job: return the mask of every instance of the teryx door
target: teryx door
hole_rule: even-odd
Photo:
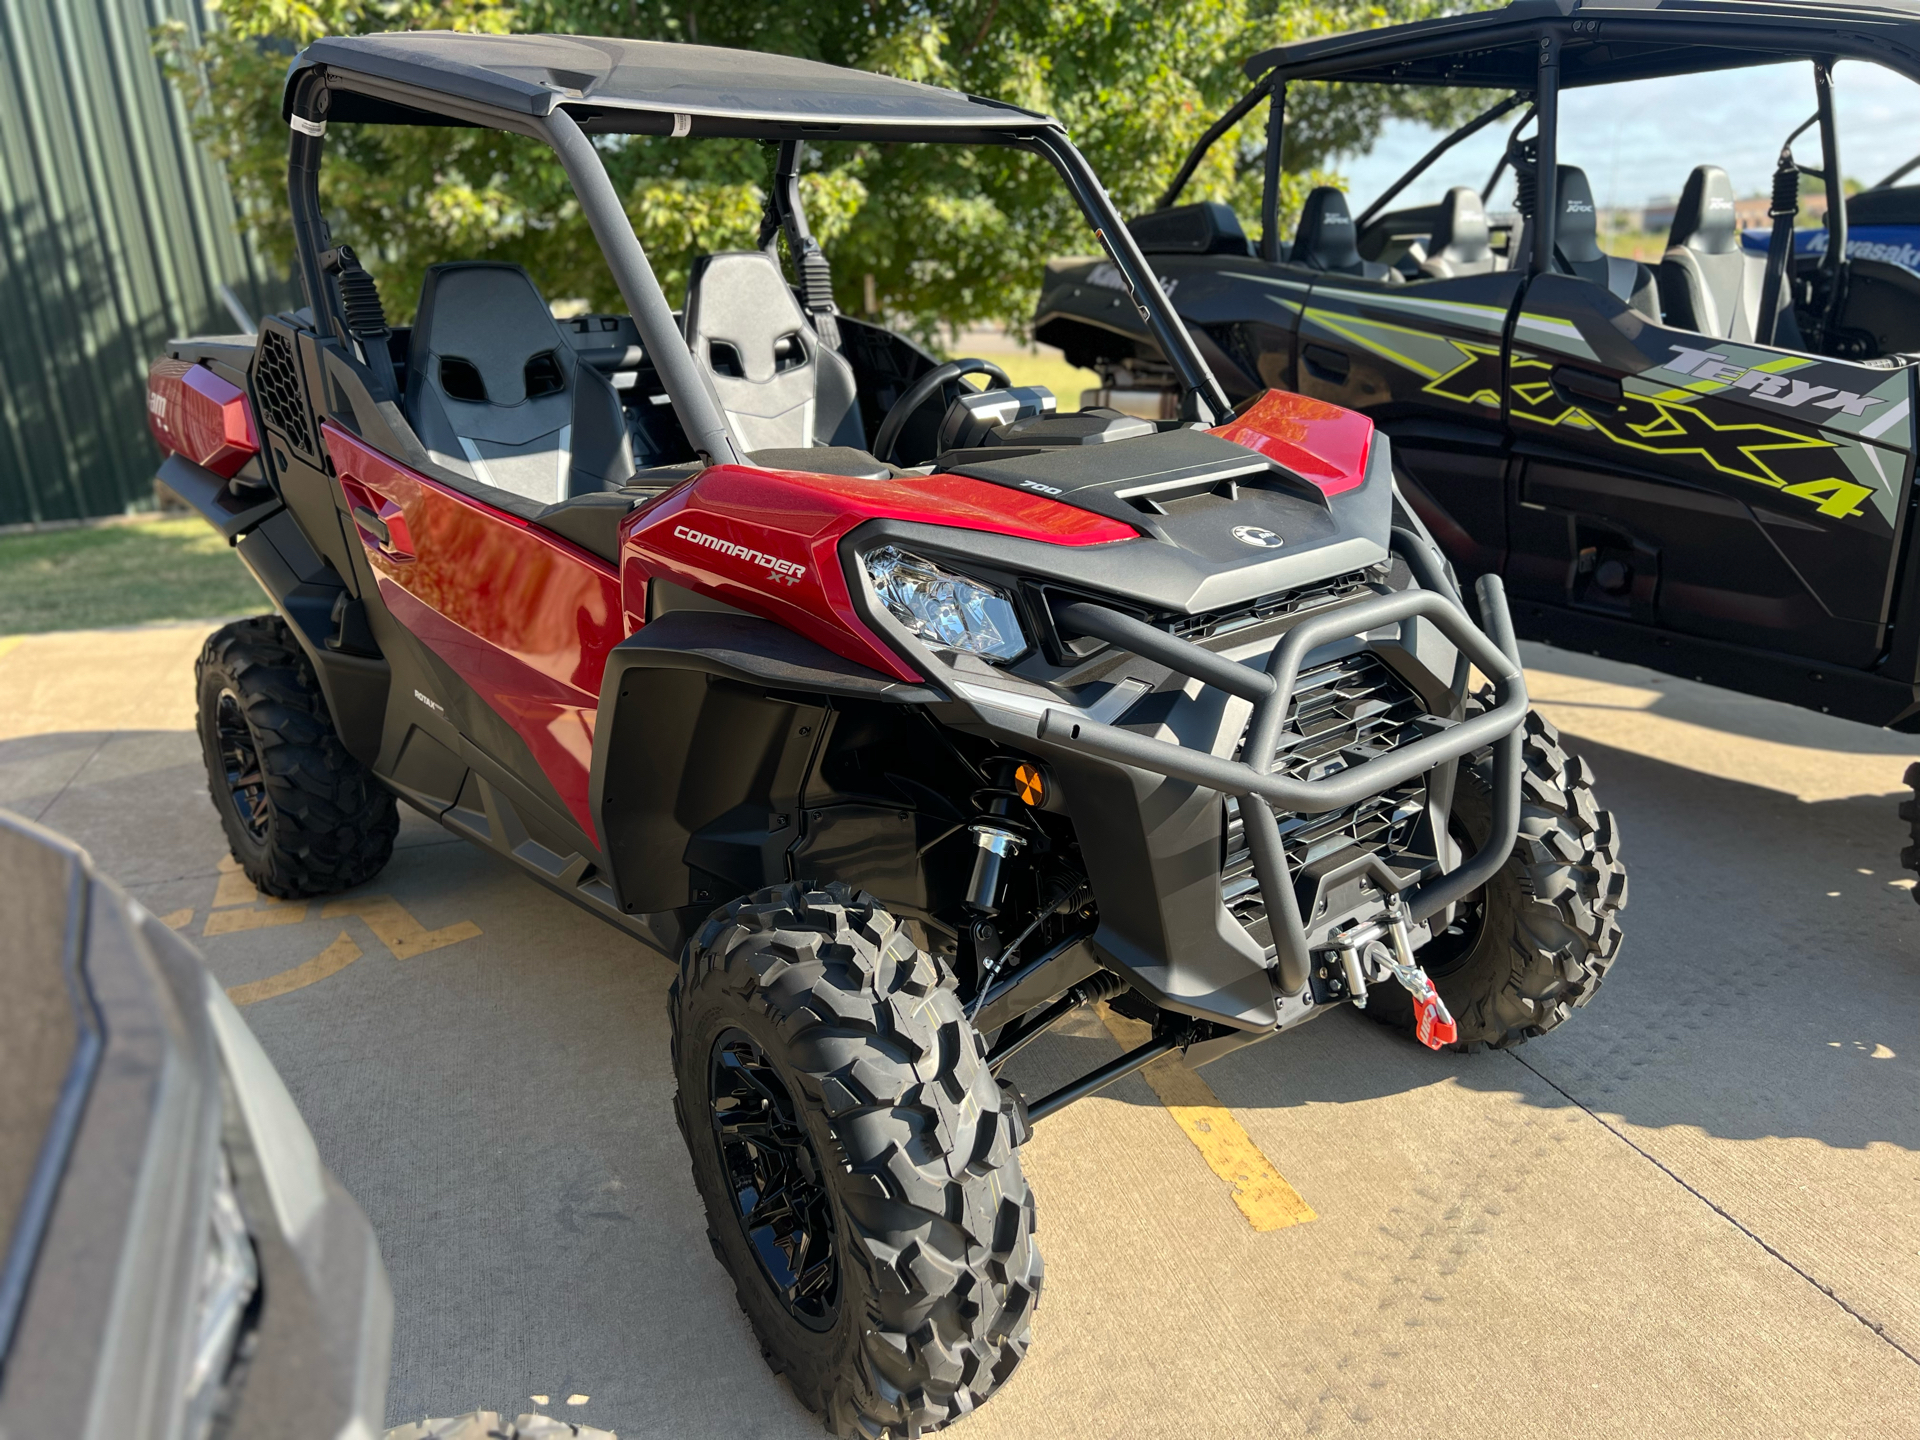
[[[1532,280],[1514,330],[1506,380],[1516,479],[1510,491],[1507,585],[1515,596],[1706,638],[1865,668],[1882,649],[1911,461],[1911,370],[1827,359],[1765,346],[1720,340],[1650,321],[1598,284],[1573,276],[1547,273]]]
[[[1400,479],[1436,537],[1467,574],[1499,570],[1505,551],[1505,440],[1501,413],[1503,328],[1523,277],[1505,270],[1481,275],[1387,283],[1318,272],[1299,320],[1298,391],[1367,413],[1392,439]]]

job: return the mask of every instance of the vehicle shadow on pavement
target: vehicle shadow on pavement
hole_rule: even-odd
[[[1677,721],[1729,735],[1776,744],[1858,755],[1883,755],[1920,759],[1920,735],[1907,735],[1761,697],[1746,695],[1643,667],[1525,641],[1520,647],[1535,700],[1547,705],[1581,710],[1616,711]]]
[[[1920,1152],[1920,1046],[1920,913],[1906,890],[1892,887],[1904,828],[1889,797],[1856,797],[1815,803],[1586,741],[1568,740],[1598,771],[1600,796],[1616,815],[1632,885],[1620,959],[1595,999],[1555,1031],[1507,1053],[1433,1054],[1349,1009],[1206,1066],[1200,1072],[1227,1105],[1261,1108],[1357,1103],[1441,1083],[1520,1094],[1531,1104],[1580,1106],[1641,1127],[1693,1127],[1722,1139],[1803,1137],[1848,1150],[1882,1143]],[[1118,1054],[1118,1047],[1095,1035],[1046,1041],[1045,1075],[1068,1077]],[[1159,1103],[1142,1084],[1108,1092],[1141,1104]]]

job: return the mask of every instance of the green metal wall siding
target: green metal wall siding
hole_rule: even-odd
[[[204,19],[199,0],[0,0],[0,524],[114,514],[150,498],[158,454],[145,429],[145,367],[170,336],[234,330],[217,288],[229,283],[254,313],[286,304],[284,284],[275,284],[235,228],[235,207],[221,171],[192,141],[186,111],[152,50],[154,27],[178,18],[197,31]]]

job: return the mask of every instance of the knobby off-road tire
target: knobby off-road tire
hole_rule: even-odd
[[[1522,800],[1518,842],[1508,863],[1480,893],[1458,907],[1456,924],[1416,953],[1459,1026],[1455,1049],[1509,1048],[1555,1028],[1596,992],[1618,953],[1621,937],[1617,916],[1627,901],[1627,875],[1618,857],[1618,833],[1611,814],[1594,802],[1592,766],[1564,752],[1553,724],[1530,712],[1523,737]],[[1457,838],[1477,846],[1490,832],[1492,824],[1492,760],[1490,754],[1460,768],[1455,800]],[[1390,980],[1371,989],[1366,1014],[1412,1035],[1415,1015],[1407,991]]]
[[[309,662],[280,618],[266,615],[230,623],[209,637],[196,665],[198,723],[212,798],[236,860],[257,889],[274,897],[293,899],[337,893],[373,878],[389,859],[399,823],[395,798],[340,742]]]
[[[1033,1237],[1035,1207],[1015,1149],[1027,1132],[1020,1103],[989,1074],[978,1034],[964,1015],[950,971],[919,948],[872,897],[836,883],[817,890],[793,884],[759,892],[718,911],[685,947],[670,1001],[679,1118],[716,1255],[729,1273],[770,1366],[837,1436],[909,1436],[941,1427],[971,1411],[1008,1378],[1025,1353],[1044,1271]],[[812,1239],[801,1261],[776,1251],[780,1207],[760,1205],[773,1182],[744,1186],[741,1166],[775,1166],[783,1154],[807,1172],[793,1188],[828,1240]],[[759,1067],[750,1105],[728,1098],[748,1063]],[[802,1276],[793,1308],[771,1276]],[[831,1242],[830,1281],[805,1277]],[[747,1235],[752,1224],[772,1269]]]
[[[1909,843],[1901,850],[1900,861],[1903,868],[1920,876],[1920,762],[1913,762],[1906,770],[1902,780],[1914,792],[1910,797],[1901,801],[1898,808],[1899,818],[1907,823],[1909,828]],[[1920,903],[1920,885],[1910,891],[1916,903]]]

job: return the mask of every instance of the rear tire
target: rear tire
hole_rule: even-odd
[[[1032,1200],[1016,1151],[1026,1129],[1019,1101],[990,1075],[979,1035],[963,1013],[950,970],[921,950],[873,898],[836,883],[814,891],[793,884],[763,891],[719,910],[685,948],[670,1000],[679,1119],[715,1254],[730,1275],[769,1365],[836,1436],[907,1436],[937,1429],[970,1412],[1008,1378],[1025,1353],[1042,1279]]]
[[[1523,739],[1521,821],[1518,841],[1508,864],[1479,892],[1458,907],[1456,924],[1415,953],[1459,1026],[1456,1050],[1511,1048],[1558,1026],[1594,995],[1617,956],[1621,938],[1617,915],[1627,902],[1627,875],[1618,858],[1618,835],[1612,816],[1594,802],[1592,768],[1583,758],[1567,755],[1551,722],[1529,712]],[[1454,813],[1475,845],[1492,830],[1493,777],[1491,756],[1460,768]],[[1412,1036],[1415,1018],[1410,995],[1389,980],[1371,989],[1365,1014]]]
[[[399,823],[395,797],[341,744],[313,670],[282,619],[267,615],[229,623],[209,637],[197,662],[198,724],[211,795],[234,857],[250,881],[265,894],[291,900],[337,893],[371,880],[389,859]]]

